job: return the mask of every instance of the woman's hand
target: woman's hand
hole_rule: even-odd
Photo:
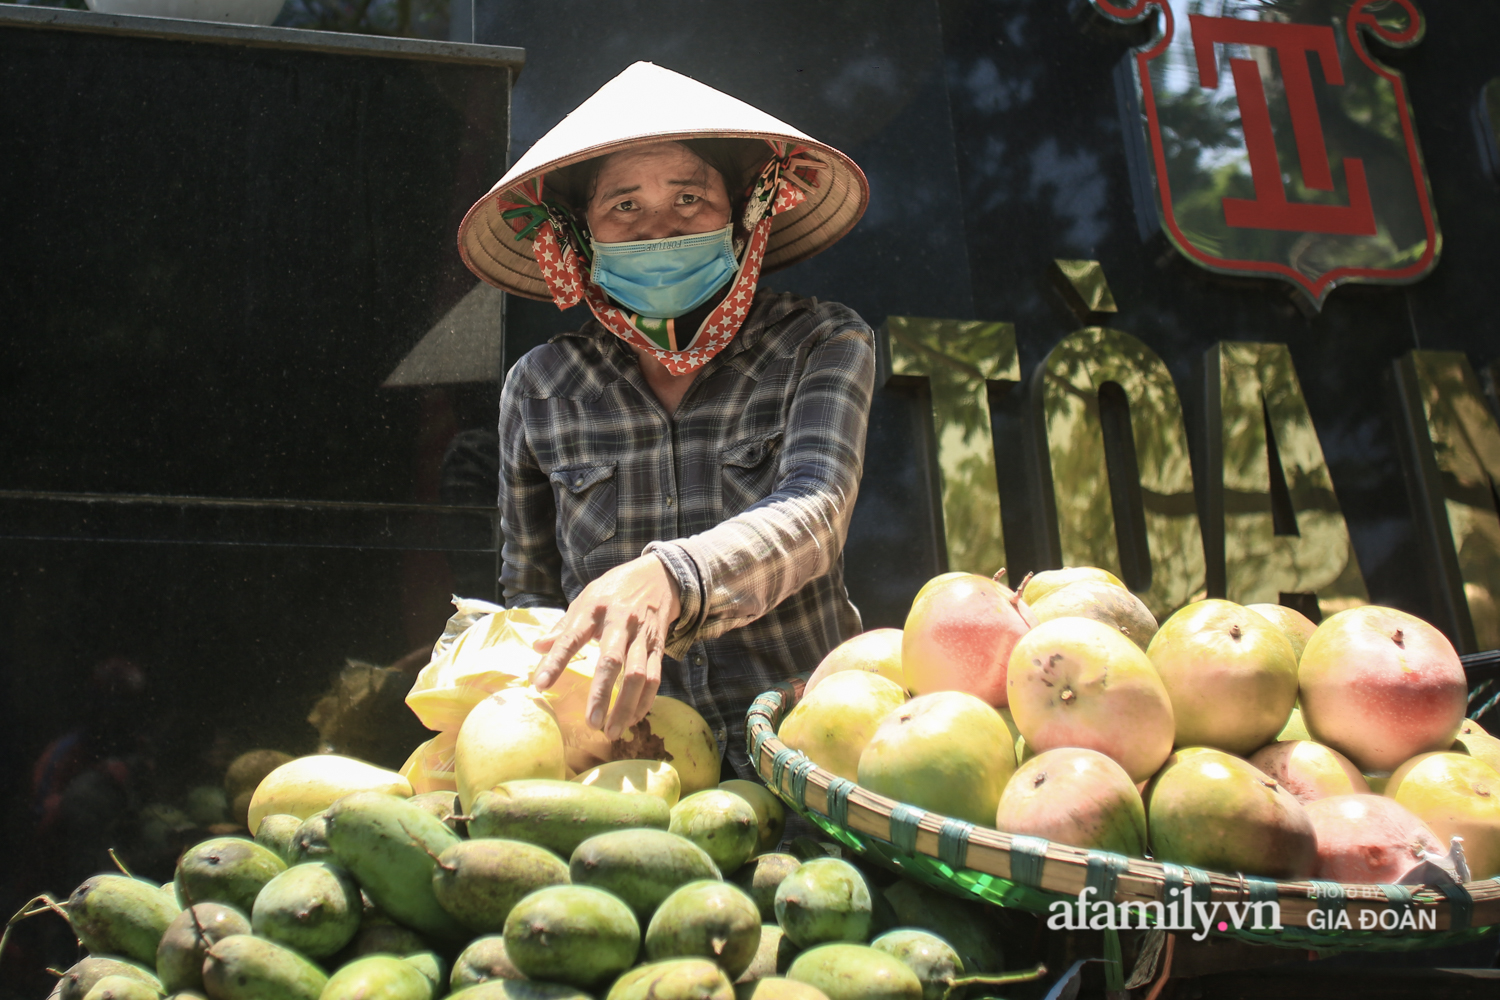
[[[681,610],[676,583],[657,557],[648,554],[613,568],[587,585],[551,632],[534,642],[534,650],[547,653],[535,673],[534,684],[543,691],[554,683],[575,653],[589,641],[598,637],[600,653],[587,704],[587,723],[614,741],[629,726],[643,719],[654,700],[661,681],[661,663],[666,639]],[[617,676],[623,671],[623,680],[606,724],[604,717]]]

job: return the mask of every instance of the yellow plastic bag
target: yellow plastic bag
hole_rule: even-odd
[[[564,613],[556,608],[528,608],[496,611],[478,618],[450,642],[440,642],[430,663],[420,672],[405,701],[427,729],[456,733],[472,708],[491,694],[512,686],[528,684],[543,655],[531,649],[534,641],[548,632]],[[574,693],[581,682],[585,698],[598,653],[597,643],[591,641],[574,657],[568,669],[547,694],[550,702]]]
[[[456,792],[455,752],[458,730],[450,730],[439,734],[417,747],[400,770],[400,774],[408,780],[415,794],[440,791]]]

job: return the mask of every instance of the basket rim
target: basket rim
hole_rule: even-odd
[[[1471,933],[1500,923],[1500,877],[1470,881],[1460,886],[1388,886],[1303,880],[1285,880],[1199,870],[1023,837],[1017,852],[1017,836],[911,807],[839,777],[783,743],[775,733],[780,719],[801,697],[808,675],[802,673],[758,696],[747,712],[746,739],[750,761],[771,790],[794,808],[818,813],[818,821],[853,834],[895,845],[890,818],[899,810],[905,843],[897,848],[963,870],[1074,900],[1088,886],[1094,886],[1097,900],[1115,903],[1167,903],[1168,886],[1185,883],[1195,890],[1208,889],[1207,902],[1278,902],[1282,927],[1327,935],[1330,945],[1348,933],[1326,928],[1331,915],[1342,911],[1356,932],[1371,918],[1380,937],[1393,935],[1379,923],[1381,912],[1410,909],[1424,929],[1397,935],[1408,939],[1432,936],[1432,932]],[[1102,862],[1113,871],[1102,892],[1097,875]],[[1019,872],[1012,868],[1013,855],[1020,857]],[[910,833],[915,813],[915,836]]]

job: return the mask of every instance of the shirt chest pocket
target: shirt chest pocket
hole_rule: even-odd
[[[554,493],[557,516],[557,539],[565,559],[582,557],[616,534],[618,506],[615,463],[583,463],[553,468],[549,474]]]
[[[728,517],[741,512],[772,493],[777,482],[782,431],[740,441],[725,447],[721,453],[721,482],[723,515]]]

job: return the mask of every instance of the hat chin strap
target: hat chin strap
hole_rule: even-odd
[[[611,302],[606,293],[591,280],[588,268],[578,253],[580,242],[554,208],[543,221],[533,208],[535,235],[531,250],[558,309],[567,309],[584,300],[598,321],[627,344],[650,353],[673,375],[694,373],[727,346],[741,327],[753,301],[774,216],[804,203],[809,184],[816,185],[822,164],[804,158],[805,149],[787,144],[771,144],[776,151],[753,185],[739,228],[749,231],[740,262],[726,294],[691,335],[684,338],[672,319],[651,319],[628,312]],[[539,183],[531,205],[541,206]],[[567,235],[559,241],[558,226]]]

